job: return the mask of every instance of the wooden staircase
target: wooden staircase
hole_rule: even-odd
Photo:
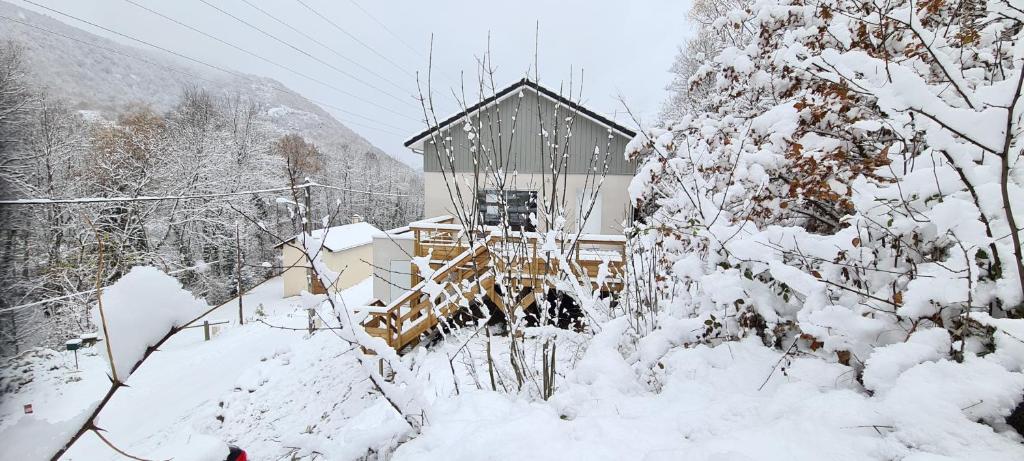
[[[467,306],[483,290],[493,290],[493,276],[489,274],[491,270],[487,245],[478,244],[468,248],[434,273],[429,279],[421,281],[390,304],[379,311],[371,311],[370,316],[362,325],[370,335],[383,338],[395,350],[402,351],[408,346],[418,343],[420,335],[437,326],[440,319],[453,315],[460,309]]]
[[[492,233],[470,240],[459,225],[447,223],[422,223],[410,225],[414,233],[414,256],[428,260],[431,272],[427,278],[422,278],[420,269],[413,265],[413,287],[384,307],[371,307],[363,326],[370,335],[384,339],[390,347],[401,353],[418,344],[422,335],[436,328],[439,324],[483,297],[504,310],[504,300],[498,289],[524,294],[517,297],[517,305],[525,307],[537,301],[535,293],[546,291],[548,276],[559,272],[559,262],[543,255],[541,235],[525,232],[503,237]],[[619,275],[604,282],[601,290],[620,291],[623,284],[625,264],[625,239],[620,236],[587,236],[576,241],[572,267],[579,281],[590,281],[595,288],[600,265],[607,260],[609,270]],[[502,279],[501,286],[496,286],[498,276]]]

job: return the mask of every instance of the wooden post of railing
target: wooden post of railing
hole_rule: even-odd
[[[388,345],[393,347],[392,335],[392,331],[393,324],[390,311],[384,313],[384,326],[386,334],[386,341]]]
[[[421,256],[421,247],[420,243],[421,231],[417,228],[413,228],[414,238],[414,250],[412,256],[417,257]],[[410,261],[411,285],[416,286],[422,279],[415,264]]]
[[[430,325],[434,325],[437,323],[437,319],[435,314],[435,310],[432,304],[434,303],[429,303],[426,307],[428,319],[427,319]]]
[[[401,312],[401,306],[400,304],[396,310],[395,317],[396,315],[395,323],[396,339],[393,346],[396,350],[401,348],[402,344],[403,323],[403,316]]]

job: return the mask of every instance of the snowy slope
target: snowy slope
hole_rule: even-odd
[[[292,93],[282,84],[272,79],[254,76],[243,79],[190,63],[156,51],[130,47],[76,28],[49,17],[0,1],[0,15],[11,17],[54,32],[140,58],[159,65],[183,70],[204,80],[197,81],[185,75],[36,29],[0,19],[0,40],[13,39],[26,48],[25,56],[35,82],[53,96],[64,99],[83,110],[98,111],[108,118],[127,105],[141,103],[150,105],[159,110],[168,110],[176,103],[183,88],[199,85],[216,94],[233,94],[252,95],[265,102],[270,121],[281,132],[297,132],[312,140],[330,154],[361,155],[369,153],[398,168],[405,168],[317,105]]]
[[[429,347],[418,349],[404,358],[416,377],[418,398],[428,403],[425,429],[414,438],[403,420],[373,389],[352,348],[327,329],[308,336],[305,307],[317,303],[317,297],[281,299],[281,279],[273,279],[245,296],[246,315],[260,320],[230,326],[206,343],[199,329],[183,332],[134,374],[98,420],[121,449],[152,459],[203,459],[209,448],[225,442],[245,447],[254,459],[348,460],[364,458],[477,460],[481,459],[814,460],[942,460],[959,459],[1012,460],[1024,458],[1023,439],[992,418],[1014,402],[1024,386],[1024,375],[1006,370],[994,359],[970,357],[961,365],[945,358],[892,349],[870,359],[890,371],[894,365],[904,370],[872,396],[855,381],[851,368],[810,356],[790,356],[764,346],[755,338],[712,346],[644,348],[640,358],[620,355],[625,321],[612,321],[594,338],[567,331],[542,328],[527,330],[526,356],[537,358],[537,335],[556,337],[559,349],[557,394],[545,403],[524,393],[491,391],[486,372],[486,343],[495,355],[497,388],[513,385],[507,362],[508,338],[464,329]],[[81,373],[67,368],[67,355],[38,362],[65,366],[37,366],[30,372],[35,382],[5,396],[0,421],[0,459],[39,459],[27,451],[60,427],[33,422],[59,423],[90,407],[105,390],[105,362],[91,350],[83,357]],[[90,434],[63,458],[69,460],[113,460],[121,458]],[[343,293],[346,305],[355,306],[370,297],[370,280]],[[209,315],[213,323],[237,316],[234,302]],[[21,404],[34,403],[35,418],[21,416]]]
[[[275,277],[243,298],[250,324],[227,326],[209,342],[202,341],[202,328],[181,332],[132,376],[98,418],[98,424],[121,449],[155,459],[204,459],[188,455],[198,447],[220,440],[242,445],[257,459],[277,459],[294,451],[290,446],[331,446],[343,451],[382,443],[376,430],[362,436],[359,429],[391,423],[401,429],[404,424],[369,395],[368,383],[358,378],[352,349],[327,330],[309,337],[306,332],[274,328],[269,325],[305,330],[307,319],[302,298],[281,299],[282,280]],[[33,382],[3,396],[0,417],[0,459],[45,459],[33,449],[46,439],[62,439],[55,431],[94,405],[107,389],[106,362],[98,356],[99,348],[89,348],[80,354],[82,371],[74,371],[71,353],[55,353],[44,360],[31,360]],[[65,455],[66,460],[123,460],[93,436],[88,434]],[[371,296],[368,281],[345,292],[346,303],[358,304]],[[231,302],[208,316],[213,323],[237,317],[236,303]],[[22,404],[33,403],[35,416],[22,416]],[[342,440],[368,438],[357,446]]]

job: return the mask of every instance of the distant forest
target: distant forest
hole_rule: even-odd
[[[422,176],[373,150],[338,152],[271,123],[267,101],[256,95],[195,86],[182,88],[171,110],[157,110],[143,100],[100,115],[51,96],[34,81],[26,65],[26,46],[14,40],[0,42],[0,195],[4,199],[106,197],[174,197],[218,194],[276,188],[310,181],[371,194],[324,188],[311,189],[311,208],[318,225],[347,223],[354,214],[384,230],[419,218],[422,212]],[[189,289],[215,304],[234,296],[239,276],[243,289],[279,272],[275,243],[260,226],[277,235],[292,235],[302,228],[291,191],[170,200],[61,205],[0,206],[0,356],[37,346],[57,347],[69,338],[94,329],[88,311],[94,299],[89,289],[111,283],[135,265],[148,264],[173,272]],[[236,271],[236,233],[243,269]],[[23,309],[18,306],[55,298]]]

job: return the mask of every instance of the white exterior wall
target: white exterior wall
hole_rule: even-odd
[[[411,272],[411,263],[409,255],[413,254],[414,246],[411,231],[401,234],[388,236],[384,235],[375,236],[372,244],[374,265],[378,267],[373,268],[373,297],[382,301],[386,304],[392,302],[392,282],[405,290],[409,289],[409,276],[403,276],[389,272],[393,262],[400,264],[404,271]]]
[[[600,189],[601,201],[600,234],[622,234],[624,221],[630,216],[630,209],[627,188],[633,176],[623,175],[606,175]],[[453,178],[451,174],[436,172],[424,172],[425,196],[424,216],[428,218],[443,215],[459,216],[454,210],[453,201],[449,194],[449,188],[445,182],[445,174],[450,182]],[[559,179],[559,191],[563,190],[563,179],[566,196],[566,214],[568,229],[576,229],[577,191],[594,180],[582,174],[569,174]],[[528,174],[518,176],[511,189],[537,191],[540,196],[542,180],[547,182],[546,190],[551,191],[551,175]],[[458,173],[455,180],[462,193],[467,206],[473,206],[472,173]],[[538,208],[542,208],[543,204],[538,204]]]

